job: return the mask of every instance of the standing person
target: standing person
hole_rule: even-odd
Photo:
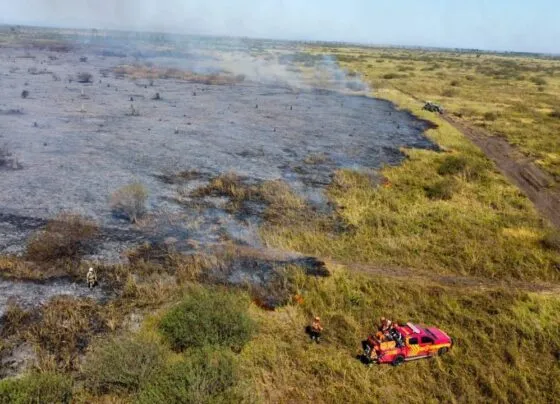
[[[86,278],[87,284],[90,289],[91,289],[97,285],[97,276],[93,268],[89,268]]]
[[[320,320],[320,317],[316,316],[311,324],[309,333],[312,340],[313,340],[317,343],[321,342],[320,341],[321,334],[323,330],[323,327]]]

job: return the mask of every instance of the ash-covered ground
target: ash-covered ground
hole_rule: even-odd
[[[30,233],[59,212],[70,211],[95,219],[103,228],[103,242],[96,258],[114,260],[123,249],[144,239],[163,239],[172,236],[180,241],[192,239],[205,243],[217,241],[224,234],[252,245],[259,245],[255,220],[238,221],[217,206],[204,211],[172,202],[178,186],[161,180],[161,175],[190,170],[201,174],[183,187],[193,189],[219,173],[234,172],[253,181],[283,179],[313,202],[321,204],[322,192],[335,168],[376,169],[385,164],[398,164],[402,158],[399,147],[433,148],[432,144],[422,135],[427,125],[389,103],[366,96],[367,88],[354,77],[350,78],[327,58],[313,57],[302,64],[301,53],[279,47],[273,52],[246,50],[237,42],[214,42],[210,39],[184,40],[160,43],[95,37],[88,45],[72,38],[64,52],[54,46],[2,46],[0,50],[0,145],[7,145],[18,163],[0,169],[0,253],[21,252]],[[113,214],[107,201],[111,193],[130,182],[142,182],[149,191],[149,224],[139,230]],[[199,74],[228,75],[237,79],[228,84],[210,84],[174,78],[175,74],[152,79],[115,70],[119,66],[135,66],[144,69],[167,68]],[[83,72],[93,75],[90,83],[79,83],[75,79]]]

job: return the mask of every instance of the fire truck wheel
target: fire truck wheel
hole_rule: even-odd
[[[404,356],[400,355],[398,355],[393,359],[392,364],[393,366],[397,366],[401,365],[404,361],[405,360]]]
[[[438,355],[441,356],[448,352],[448,348],[447,347],[443,347],[438,350]]]

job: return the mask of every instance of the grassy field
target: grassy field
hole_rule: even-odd
[[[521,132],[526,124],[509,110],[524,103],[513,98],[525,86],[535,86],[526,96],[555,102],[554,89],[558,89],[557,72],[524,72],[525,78],[499,77],[480,71],[508,60],[497,56],[427,54],[421,51],[336,49],[345,67],[363,75],[375,89],[375,94],[439,125],[426,133],[443,151],[403,150],[407,158],[400,167],[386,167],[377,175],[341,170],[326,191],[333,210],[327,214],[313,210],[281,181],[247,185],[233,173],[218,177],[192,194],[229,197],[228,210],[245,212],[247,199],[264,205],[262,235],[268,245],[310,254],[329,261],[330,278],[309,277],[296,265],[282,272],[277,282],[293,299],[274,311],[261,309],[251,288],[229,288],[209,284],[203,276],[206,268],[223,265],[229,255],[184,257],[151,253],[148,246],[130,254],[132,265],[98,269],[114,286],[116,297],[109,305],[59,298],[35,313],[26,313],[13,306],[8,313],[0,351],[27,339],[39,353],[36,369],[22,379],[0,381],[0,403],[51,402],[105,403],[152,402],[329,402],[554,402],[560,394],[560,301],[558,294],[560,271],[560,235],[537,215],[531,203],[495,169],[494,165],[456,129],[436,115],[424,111],[414,97],[434,99],[465,118],[514,140],[513,126]],[[456,345],[448,355],[399,367],[381,366],[366,367],[356,358],[361,343],[381,315],[400,321],[415,321],[441,327],[453,337]],[[549,172],[558,174],[558,129],[552,105],[541,111],[529,107],[541,132],[530,139],[522,135],[517,143],[528,154],[535,155]],[[42,269],[35,263],[3,257],[0,267],[5,276],[41,278]],[[303,330],[314,315],[321,315],[325,328],[322,344],[311,343]],[[69,244],[50,243],[56,254],[40,251],[42,257],[64,259],[79,253],[70,237]],[[558,62],[519,59],[519,66],[531,65],[556,66]],[[369,274],[353,271],[355,265],[371,266],[379,269]],[[530,78],[548,74],[542,92]],[[139,313],[144,320],[136,327],[130,326],[130,315]],[[511,97],[500,101],[498,89],[511,87]],[[393,276],[400,266],[416,277]],[[494,85],[492,96],[484,97],[481,92]],[[449,87],[455,90],[453,97],[441,94]],[[462,71],[459,85],[450,85],[458,74]],[[498,111],[496,120],[485,114]],[[49,240],[49,231],[38,234]],[[470,116],[460,109],[471,108]]]
[[[410,50],[344,48],[318,48],[313,51],[333,55],[351,74],[360,74],[365,81],[369,83],[376,94],[385,99],[384,92],[396,89],[425,101],[429,100],[441,103],[448,111],[470,123],[483,127],[493,134],[505,137],[509,142],[519,147],[521,151],[532,158],[558,181],[560,177],[560,60],[556,58],[542,58],[486,54],[416,51]]]
[[[304,252],[347,262],[382,263],[393,265],[427,269],[435,272],[473,275],[499,279],[540,280],[559,280],[560,257],[557,250],[545,247],[544,240],[556,232],[540,218],[527,198],[504,178],[484,155],[458,131],[448,123],[434,114],[421,110],[422,105],[398,90],[387,88],[376,93],[421,117],[432,121],[439,126],[426,132],[445,152],[443,153],[421,150],[402,150],[408,158],[399,167],[387,167],[380,172],[384,179],[379,186],[367,175],[349,171],[338,172],[327,193],[345,224],[354,230],[347,232],[326,231],[322,221],[302,221],[288,226],[284,223],[266,225],[263,229],[263,236],[270,245]]]

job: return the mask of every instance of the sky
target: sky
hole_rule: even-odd
[[[560,0],[344,0],[102,0],[0,0],[0,23],[37,25],[79,28],[117,29],[193,34],[243,36],[262,38],[353,42],[378,45],[429,46],[555,53],[560,53]]]

